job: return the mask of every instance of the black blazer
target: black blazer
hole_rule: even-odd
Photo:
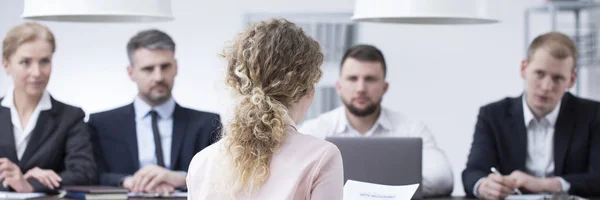
[[[94,153],[98,164],[100,185],[105,185],[118,186],[123,177],[134,174],[140,168],[139,163],[135,116],[133,104],[100,113],[90,115],[88,123],[92,130],[92,142],[94,145]],[[176,104],[173,114],[173,126],[171,156],[171,170],[178,171],[187,171],[192,158],[199,151],[215,142],[219,136],[221,125],[220,120],[220,116],[214,113],[202,112],[184,108]]]
[[[564,95],[555,127],[554,140],[554,152],[555,170],[554,175],[561,177],[572,185],[568,193],[587,197],[600,195],[600,103],[576,97],[568,92]],[[516,170],[526,171],[527,139],[527,132],[524,121],[522,97],[516,98],[506,98],[502,100],[485,106],[480,109],[470,152],[466,168],[462,174],[463,183],[466,194],[472,197],[475,184],[479,179],[488,175],[491,167],[495,167],[503,174],[509,174]]]
[[[54,170],[62,179],[61,186],[72,185],[86,185],[95,184],[97,177],[96,167],[93,155],[93,150],[90,142],[90,136],[88,128],[84,122],[85,115],[82,109],[78,108],[62,103],[51,98],[52,109],[40,112],[36,125],[31,134],[30,139],[22,158],[18,161],[14,140],[13,126],[11,120],[11,112],[9,108],[4,107],[0,107],[0,157],[5,157],[19,166],[23,174],[35,167]],[[27,180],[33,187],[36,192],[53,192],[33,178]],[[5,188],[0,185],[0,190],[11,192],[12,188]]]

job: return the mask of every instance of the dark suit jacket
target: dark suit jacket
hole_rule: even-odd
[[[561,177],[572,185],[568,193],[583,196],[600,196],[600,103],[576,97],[569,93],[565,93],[555,126],[554,141],[554,154],[555,170],[554,175]],[[465,192],[472,197],[475,184],[479,179],[488,175],[491,167],[495,167],[503,174],[507,175],[516,170],[526,171],[527,139],[527,132],[524,120],[522,97],[508,98],[485,106],[480,109],[466,169],[462,172],[462,176]]]
[[[14,140],[13,126],[11,120],[11,112],[9,108],[4,107],[0,107],[0,157],[5,157],[19,166],[23,174],[35,167],[53,170],[62,178],[61,186],[72,185],[86,185],[95,184],[97,177],[96,167],[93,156],[93,150],[90,141],[90,136],[88,128],[84,121],[85,114],[82,109],[67,105],[51,98],[52,109],[40,112],[38,120],[35,127],[30,135],[30,139],[22,158],[18,161]],[[36,192],[50,192],[52,191],[33,178],[27,180],[33,187]],[[3,188],[0,184],[0,190],[12,190],[12,188]]]
[[[112,110],[90,115],[88,123],[92,130],[92,139],[96,160],[98,164],[99,172],[100,184],[116,186],[120,184],[121,179],[136,172],[140,168],[139,163],[134,104],[129,105]],[[219,136],[221,126],[219,115],[212,113],[196,111],[182,107],[176,104],[173,114],[173,125],[171,159],[171,170],[178,171],[187,171],[192,158],[199,151],[215,142]]]

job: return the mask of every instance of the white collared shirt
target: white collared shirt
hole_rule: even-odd
[[[524,123],[527,130],[527,148],[526,165],[527,173],[533,176],[540,178],[553,177],[554,175],[555,164],[554,159],[554,141],[555,127],[562,101],[559,101],[556,107],[549,113],[545,116],[539,119],[535,118],[533,113],[528,105],[526,101],[526,95],[524,94],[522,98],[524,117]],[[570,184],[563,179],[559,177],[564,192],[570,190]]]
[[[137,95],[133,103],[135,114],[137,138],[139,162],[140,169],[150,165],[157,165],[157,158],[155,152],[155,147],[154,136],[152,128],[152,118],[149,112],[154,109],[158,114],[157,122],[161,140],[165,168],[170,169],[171,167],[171,150],[173,126],[173,114],[175,107],[175,101],[171,98],[166,102],[153,108],[145,102]]]
[[[374,125],[364,134],[362,134],[351,126],[349,122],[346,114],[339,115],[338,123],[335,130],[336,136],[359,137],[370,137],[375,135],[378,136],[394,136],[394,134],[391,123],[389,120],[388,114],[385,109],[381,109],[381,111]]]
[[[14,103],[14,88],[10,88],[1,103],[0,102],[1,106],[9,108],[11,112],[11,122],[13,126],[14,142],[16,149],[17,157],[20,161],[25,151],[29,141],[31,133],[36,125],[41,111],[50,110],[52,107],[50,95],[47,91],[44,91],[42,95],[40,100],[37,105],[34,109],[25,127],[21,127],[21,120],[18,112]]]
[[[429,196],[446,194],[450,194],[453,189],[453,175],[451,166],[446,156],[442,150],[438,148],[434,138],[430,131],[424,123],[410,119],[406,116],[400,113],[394,112],[382,106],[380,114],[372,128],[363,136],[348,123],[344,105],[328,112],[322,114],[316,118],[302,123],[299,132],[306,134],[310,134],[323,139],[327,137],[337,136],[356,137],[418,137],[422,138],[423,144],[423,176],[422,183],[424,196]]]

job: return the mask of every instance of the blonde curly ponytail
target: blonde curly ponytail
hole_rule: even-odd
[[[233,119],[223,132],[223,136],[231,166],[232,188],[233,193],[243,189],[250,193],[260,188],[268,178],[271,158],[286,138],[286,131],[289,106],[311,91],[322,75],[320,67],[323,61],[323,55],[317,42],[305,34],[301,28],[286,20],[277,19],[258,23],[253,25],[237,37],[232,46],[225,50],[223,55],[228,62],[226,79],[227,85],[239,96]]]

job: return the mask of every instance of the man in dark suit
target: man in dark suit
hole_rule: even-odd
[[[92,130],[92,140],[98,165],[100,184],[121,186],[135,192],[158,192],[171,191],[175,188],[185,189],[186,183],[185,179],[189,163],[195,154],[216,141],[221,127],[219,115],[211,113],[197,111],[181,107],[173,99],[171,93],[177,73],[177,62],[174,56],[175,50],[175,43],[166,33],[156,30],[148,30],[137,33],[129,42],[127,46],[130,61],[130,65],[127,69],[130,77],[138,85],[138,94],[133,103],[116,109],[90,115],[88,123]]]
[[[566,35],[554,31],[537,37],[530,45],[527,58],[522,62],[521,73],[525,83],[525,91],[522,96],[515,98],[507,98],[482,107],[479,112],[472,145],[468,159],[467,166],[462,175],[464,187],[467,195],[488,199],[502,199],[518,191],[525,193],[567,193],[587,197],[600,195],[600,103],[576,97],[565,91],[574,85],[576,77],[577,50],[573,41]],[[502,176],[489,172],[493,166]]]

